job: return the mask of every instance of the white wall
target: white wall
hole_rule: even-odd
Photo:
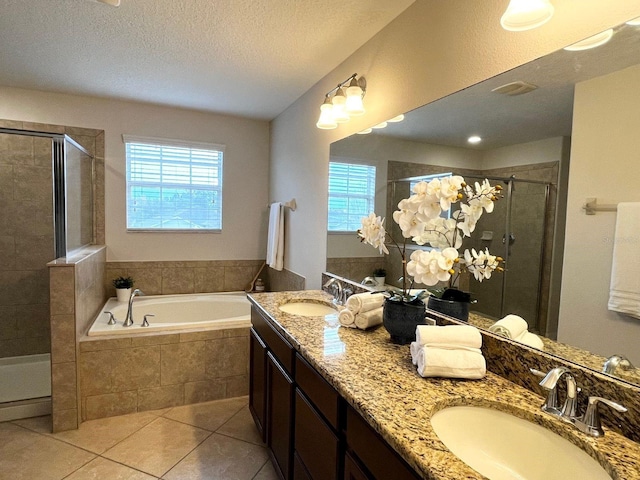
[[[330,143],[346,136],[544,55],[634,17],[640,16],[640,4],[635,0],[556,0],[554,18],[542,27],[528,32],[507,32],[500,27],[499,19],[508,4],[507,0],[486,0],[475,2],[467,0],[422,0],[414,4],[274,120],[272,124],[270,187],[271,201],[297,197],[299,209],[291,215],[286,241],[285,267],[305,276],[308,288],[318,288],[325,265],[326,235],[327,175]],[[366,114],[331,131],[319,130],[315,126],[324,95],[340,81],[355,72],[366,77],[368,86],[365,98]]]
[[[525,165],[560,161],[562,155],[563,141],[563,137],[557,137],[527,143],[504,147],[483,152],[482,163],[482,169],[495,169],[521,165]]]
[[[101,129],[105,130],[105,167],[106,241],[109,261],[261,259],[265,256],[266,242],[269,164],[269,122],[145,104],[0,87],[0,118],[24,121]],[[121,136],[124,134],[225,144],[225,151],[223,176],[223,230],[221,234],[185,233],[127,233],[125,211],[125,149]]]
[[[582,210],[586,197],[596,197],[600,204],[611,204],[621,202],[640,201],[638,182],[640,174],[640,99],[637,94],[640,81],[640,65],[619,72],[581,83],[576,87],[568,194],[566,232],[558,337],[559,341],[582,347],[605,356],[620,353],[626,354],[635,365],[640,365],[640,320],[607,311],[616,214],[610,211],[588,216]]]

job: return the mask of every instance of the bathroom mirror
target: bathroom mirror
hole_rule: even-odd
[[[521,197],[511,210],[525,224],[544,216],[542,237],[527,253],[508,269],[509,285],[522,283],[521,288],[511,292],[505,310],[495,310],[485,315],[490,323],[507,313],[517,313],[517,304],[536,290],[536,300],[526,299],[537,308],[535,313],[522,314],[536,332],[558,340],[559,349],[550,344],[545,349],[549,352],[598,371],[604,358],[617,354],[626,356],[639,367],[640,320],[606,312],[612,242],[616,213],[597,211],[595,216],[586,215],[582,207],[588,197],[599,197],[598,202],[640,201],[638,189],[624,186],[625,194],[604,193],[595,186],[609,179],[624,179],[631,174],[625,162],[637,162],[640,98],[636,93],[623,99],[631,112],[616,113],[606,123],[616,132],[634,122],[636,135],[621,134],[611,141],[627,150],[608,149],[599,157],[605,173],[588,165],[585,159],[593,148],[581,140],[586,136],[597,136],[598,122],[583,120],[597,111],[604,98],[625,91],[624,83],[637,86],[640,81],[640,26],[624,24],[614,29],[614,35],[608,43],[597,48],[581,51],[558,51],[408,113],[402,122],[392,123],[367,135],[354,135],[331,145],[331,162],[376,165],[375,213],[387,218],[386,226],[392,225],[392,213],[397,203],[391,189],[408,188],[409,181],[393,181],[438,173],[453,172],[468,177],[495,177],[499,183],[515,174],[514,195]],[[400,264],[397,259],[381,257],[373,247],[360,244],[354,233],[329,233],[327,243],[327,271],[360,282],[375,269]],[[482,217],[476,233],[481,237],[472,246],[497,250],[508,241],[516,250],[534,236],[528,233],[507,232],[486,221],[492,216]],[[576,264],[579,254],[589,259],[608,256],[609,260],[595,261],[585,277],[566,266]],[[541,184],[547,184],[548,192],[534,194],[546,196],[547,206],[533,209],[531,197]],[[512,280],[515,272],[537,267],[535,284],[530,280]],[[620,378],[640,386],[640,370],[622,372]],[[600,326],[596,317],[590,324],[585,318],[601,310],[609,319]],[[492,278],[480,287],[489,289],[504,288]],[[470,135],[480,135],[484,141],[473,146],[466,141]],[[623,341],[611,342],[612,333],[621,334]],[[479,287],[472,279],[471,291]],[[398,272],[387,272],[392,278]]]

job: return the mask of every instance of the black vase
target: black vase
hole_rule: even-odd
[[[470,303],[465,301],[448,300],[432,296],[430,296],[427,303],[427,308],[462,321],[468,321]]]
[[[383,309],[383,324],[385,328],[389,333],[393,343],[404,345],[414,341],[416,336],[416,326],[422,324],[426,324],[425,317],[425,304],[420,300],[410,303],[399,301],[394,301],[387,299],[384,304]]]

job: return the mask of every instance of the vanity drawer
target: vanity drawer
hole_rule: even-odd
[[[251,319],[254,330],[257,332],[268,348],[289,375],[293,374],[295,351],[289,342],[282,337],[256,309],[252,306],[251,315]]]
[[[295,363],[295,378],[296,382],[299,387],[311,401],[317,409],[336,432],[339,428],[339,413],[340,397],[337,391],[310,365],[298,354],[296,354]]]

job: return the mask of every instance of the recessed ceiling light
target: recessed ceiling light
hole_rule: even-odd
[[[598,47],[605,44],[612,38],[613,34],[613,29],[609,29],[600,33],[578,42],[564,48],[564,50],[571,51],[580,51]]]
[[[372,128],[369,128],[365,129],[361,131],[357,132],[357,134],[368,134],[372,132]]]
[[[374,126],[371,128],[378,129],[385,128],[387,126],[387,122],[381,122],[381,123]]]
[[[482,140],[483,139],[479,136],[475,135],[474,136],[470,136],[467,141],[472,144],[477,144],[481,142]]]

